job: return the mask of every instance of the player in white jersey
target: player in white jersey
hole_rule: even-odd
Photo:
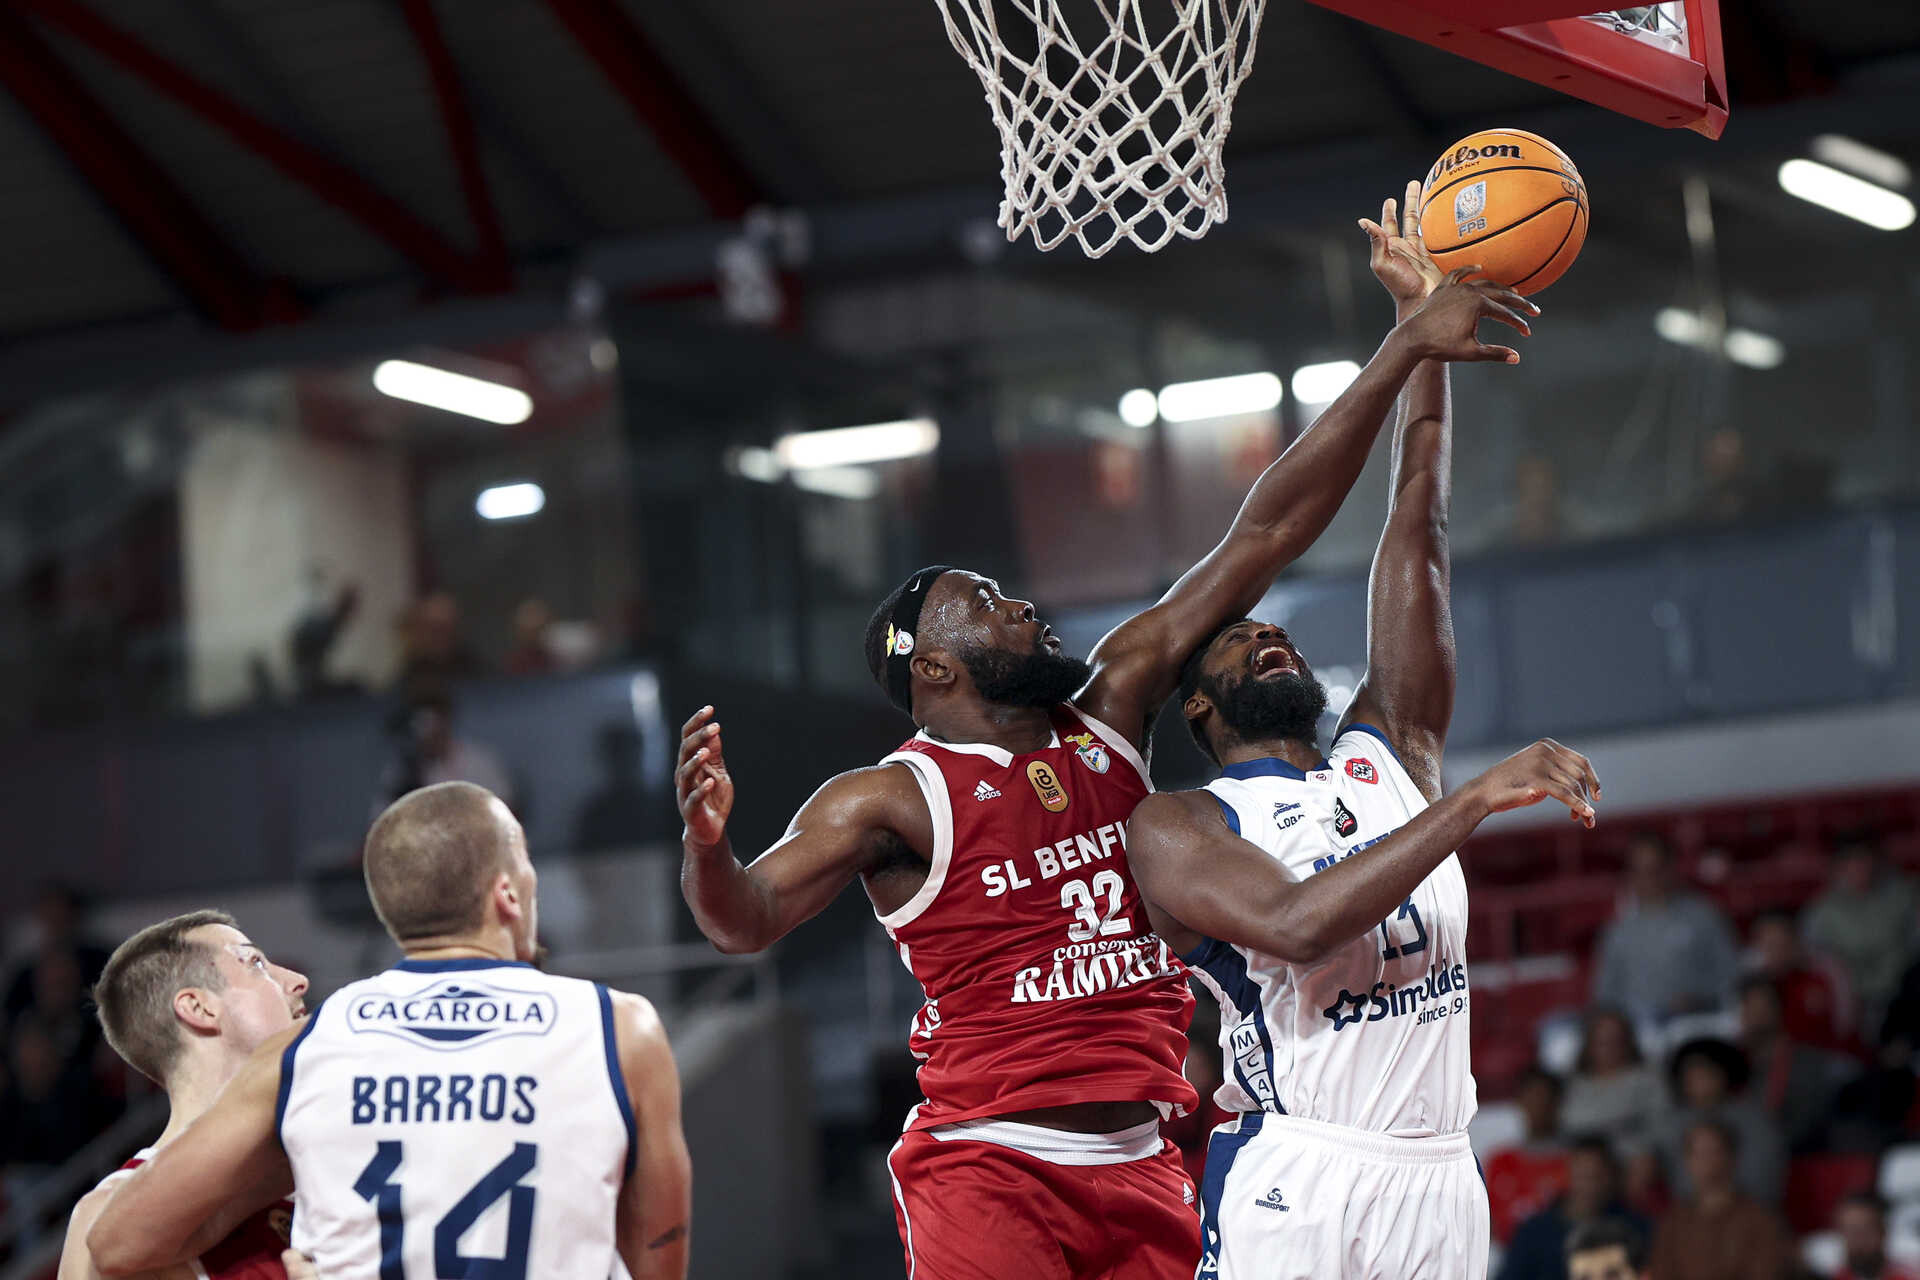
[[[1316,743],[1327,694],[1282,628],[1246,619],[1223,628],[1189,660],[1181,680],[1182,709],[1200,746],[1224,771],[1206,790],[1149,796],[1130,821],[1128,852],[1154,924],[1220,1002],[1224,1081],[1216,1100],[1238,1116],[1212,1135],[1204,1179],[1202,1280],[1483,1280],[1490,1238],[1487,1197],[1465,1134],[1476,1105],[1468,1049],[1471,979],[1466,960],[1467,892],[1455,849],[1488,814],[1553,798],[1591,826],[1599,786],[1586,759],[1551,742],[1537,743],[1442,799],[1439,766],[1453,698],[1454,650],[1448,598],[1447,516],[1451,427],[1446,365],[1430,360],[1406,384],[1395,434],[1391,506],[1370,579],[1368,670],[1325,755]],[[1405,314],[1442,278],[1418,243],[1420,188],[1410,184],[1401,225],[1389,200],[1381,225],[1363,222],[1373,242],[1373,268]]]
[[[269,1040],[199,1121],[124,1182],[87,1241],[104,1274],[124,1274],[174,1261],[199,1223],[263,1183],[295,1189],[293,1242],[328,1280],[569,1277],[599,1280],[623,1267],[637,1280],[683,1280],[686,1271],[690,1169],[680,1122],[678,1081],[666,1036],[643,998],[535,970],[536,879],[519,825],[496,797],[469,783],[444,783],[403,796],[376,821],[365,846],[365,874],[376,911],[406,955],[393,969],[334,992],[296,1032]]]

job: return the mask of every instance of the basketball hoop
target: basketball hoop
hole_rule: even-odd
[[[1236,93],[1250,71],[1265,0],[1090,0],[1100,20],[1082,19],[1080,37],[1071,30],[1060,0],[937,0],[952,43],[979,77],[1000,136],[1005,195],[997,221],[1012,242],[1027,232],[1040,250],[1051,250],[1072,236],[1090,257],[1101,257],[1124,238],[1148,253],[1162,248],[1176,235],[1197,239],[1227,216],[1222,154]]]

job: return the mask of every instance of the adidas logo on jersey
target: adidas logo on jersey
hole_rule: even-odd
[[[1285,1212],[1290,1211],[1291,1207],[1284,1203],[1282,1192],[1277,1188],[1272,1188],[1266,1196],[1254,1202],[1258,1207]]]
[[[977,801],[982,802],[1000,797],[1002,793],[988,784],[985,780],[980,780],[973,793],[973,798]]]

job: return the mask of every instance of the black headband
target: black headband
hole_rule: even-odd
[[[921,614],[928,594],[941,575],[952,570],[953,566],[937,565],[921,569],[909,578],[894,607],[885,639],[885,663],[886,685],[890,700],[903,711],[912,714],[910,657],[914,652]]]

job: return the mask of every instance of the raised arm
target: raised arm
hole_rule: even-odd
[[[226,1236],[241,1220],[293,1191],[292,1175],[276,1132],[276,1104],[283,1051],[300,1029],[295,1026],[273,1037],[258,1049],[202,1115],[177,1137],[163,1146],[116,1189],[85,1238],[94,1265],[103,1276],[128,1276],[184,1262],[201,1254]]]
[[[1182,931],[1264,952],[1290,964],[1311,965],[1380,924],[1492,813],[1553,799],[1568,805],[1571,818],[1593,825],[1591,796],[1599,784],[1586,757],[1544,740],[1512,756],[1434,804],[1375,845],[1302,881],[1293,879],[1280,862],[1229,828],[1213,795],[1202,791],[1157,793],[1141,801],[1128,825],[1128,861],[1155,916],[1155,927],[1178,938]]]
[[[1352,384],[1255,482],[1223,539],[1151,608],[1119,626],[1097,645],[1091,657],[1095,674],[1077,704],[1141,745],[1150,719],[1175,688],[1179,668],[1191,651],[1222,625],[1250,612],[1271,586],[1274,577],[1320,537],[1358,477],[1380,428],[1408,376],[1425,360],[1519,361],[1516,351],[1479,342],[1475,332],[1480,319],[1497,319],[1526,334],[1529,305],[1516,294],[1486,283],[1464,283],[1464,273],[1455,273],[1391,332]]]
[[[727,830],[735,789],[723,755],[720,727],[709,705],[684,724],[675,786],[684,823],[681,889],[703,933],[725,954],[758,952],[825,908],[859,873],[905,851],[927,860],[933,847],[932,818],[920,789],[906,766],[895,764],[851,771],[828,781],[799,810],[782,839],[744,868],[736,858]]]
[[[1386,733],[1413,781],[1430,801],[1440,795],[1440,760],[1453,706],[1456,666],[1451,614],[1448,527],[1451,480],[1451,405],[1446,363],[1429,359],[1413,372],[1403,393],[1393,443],[1388,517],[1370,570],[1368,624],[1368,669],[1342,719],[1341,727],[1354,722],[1374,724]],[[1413,315],[1427,291],[1442,278],[1420,242],[1421,187],[1411,182],[1397,223],[1393,201],[1386,202],[1381,224],[1363,223],[1372,241],[1371,266],[1394,296],[1400,316]]]
[[[681,1121],[681,1093],[678,1075],[666,1034],[651,1003],[636,995],[613,992],[616,1037],[623,1076],[634,1117],[635,1145],[631,1170],[622,1189],[616,1215],[617,1248],[632,1280],[686,1280],[691,1222],[691,1163]]]

